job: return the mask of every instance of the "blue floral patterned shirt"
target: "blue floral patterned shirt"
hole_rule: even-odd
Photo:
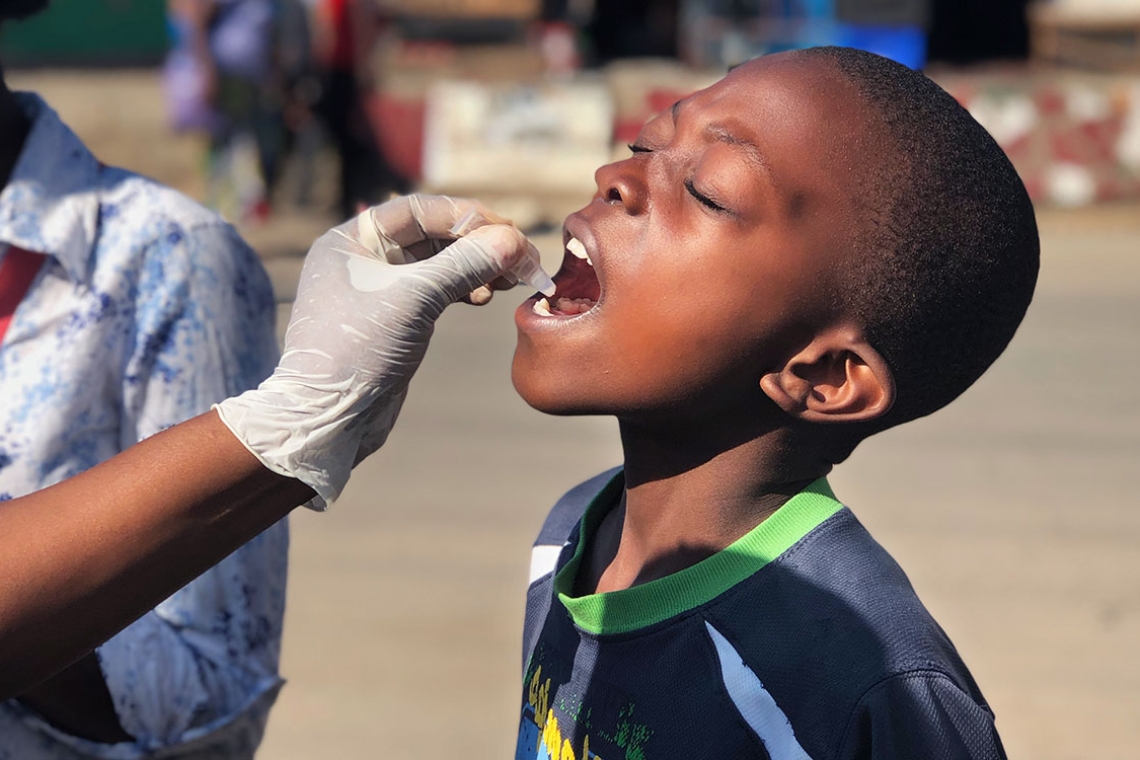
[[[208,410],[213,403],[254,386],[271,372],[277,358],[271,285],[255,255],[228,224],[180,194],[129,172],[101,165],[40,98],[21,93],[21,102],[34,124],[11,177],[0,195],[0,260],[11,245],[46,255],[45,263],[17,309],[0,349],[0,500],[13,498],[70,478],[162,429]],[[286,581],[287,525],[282,520],[103,645],[97,653],[121,725],[137,741],[111,745],[92,743],[60,732],[16,701],[0,704],[0,760],[58,760],[93,757],[250,758],[261,737],[269,709],[282,683],[277,673]]]

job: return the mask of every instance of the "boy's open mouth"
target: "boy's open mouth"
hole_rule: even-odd
[[[591,259],[584,244],[575,237],[570,236],[566,243],[564,259],[559,271],[553,278],[557,289],[553,296],[536,300],[532,307],[534,313],[543,317],[571,317],[586,313],[596,306],[601,297],[601,287]]]

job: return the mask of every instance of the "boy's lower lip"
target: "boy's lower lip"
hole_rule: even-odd
[[[592,318],[600,305],[596,305],[589,311],[577,314],[564,314],[554,313],[548,316],[543,316],[535,312],[535,305],[545,297],[540,294],[536,294],[522,303],[516,310],[515,315],[516,326],[521,330],[528,331],[566,329],[576,324],[584,322]]]

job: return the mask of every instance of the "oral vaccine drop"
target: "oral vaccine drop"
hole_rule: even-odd
[[[538,251],[534,246],[529,244],[529,250],[522,260],[509,270],[510,274],[526,285],[537,290],[546,296],[553,296],[556,290],[555,284],[548,273],[542,267]],[[492,214],[485,214],[473,209],[463,216],[450,230],[451,234],[461,237],[474,229],[474,223],[478,220],[499,224],[509,224],[508,221]]]

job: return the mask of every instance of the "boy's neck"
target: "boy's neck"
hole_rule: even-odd
[[[609,513],[592,539],[576,587],[577,594],[620,590],[675,573],[717,553],[756,527],[805,486],[830,472],[831,466],[826,460],[803,457],[804,448],[792,445],[787,430],[747,431],[756,435],[741,434],[738,423],[727,426],[732,434],[723,436],[710,426],[687,427],[682,431],[669,431],[622,422],[621,432],[625,461],[625,490],[621,504]]]

